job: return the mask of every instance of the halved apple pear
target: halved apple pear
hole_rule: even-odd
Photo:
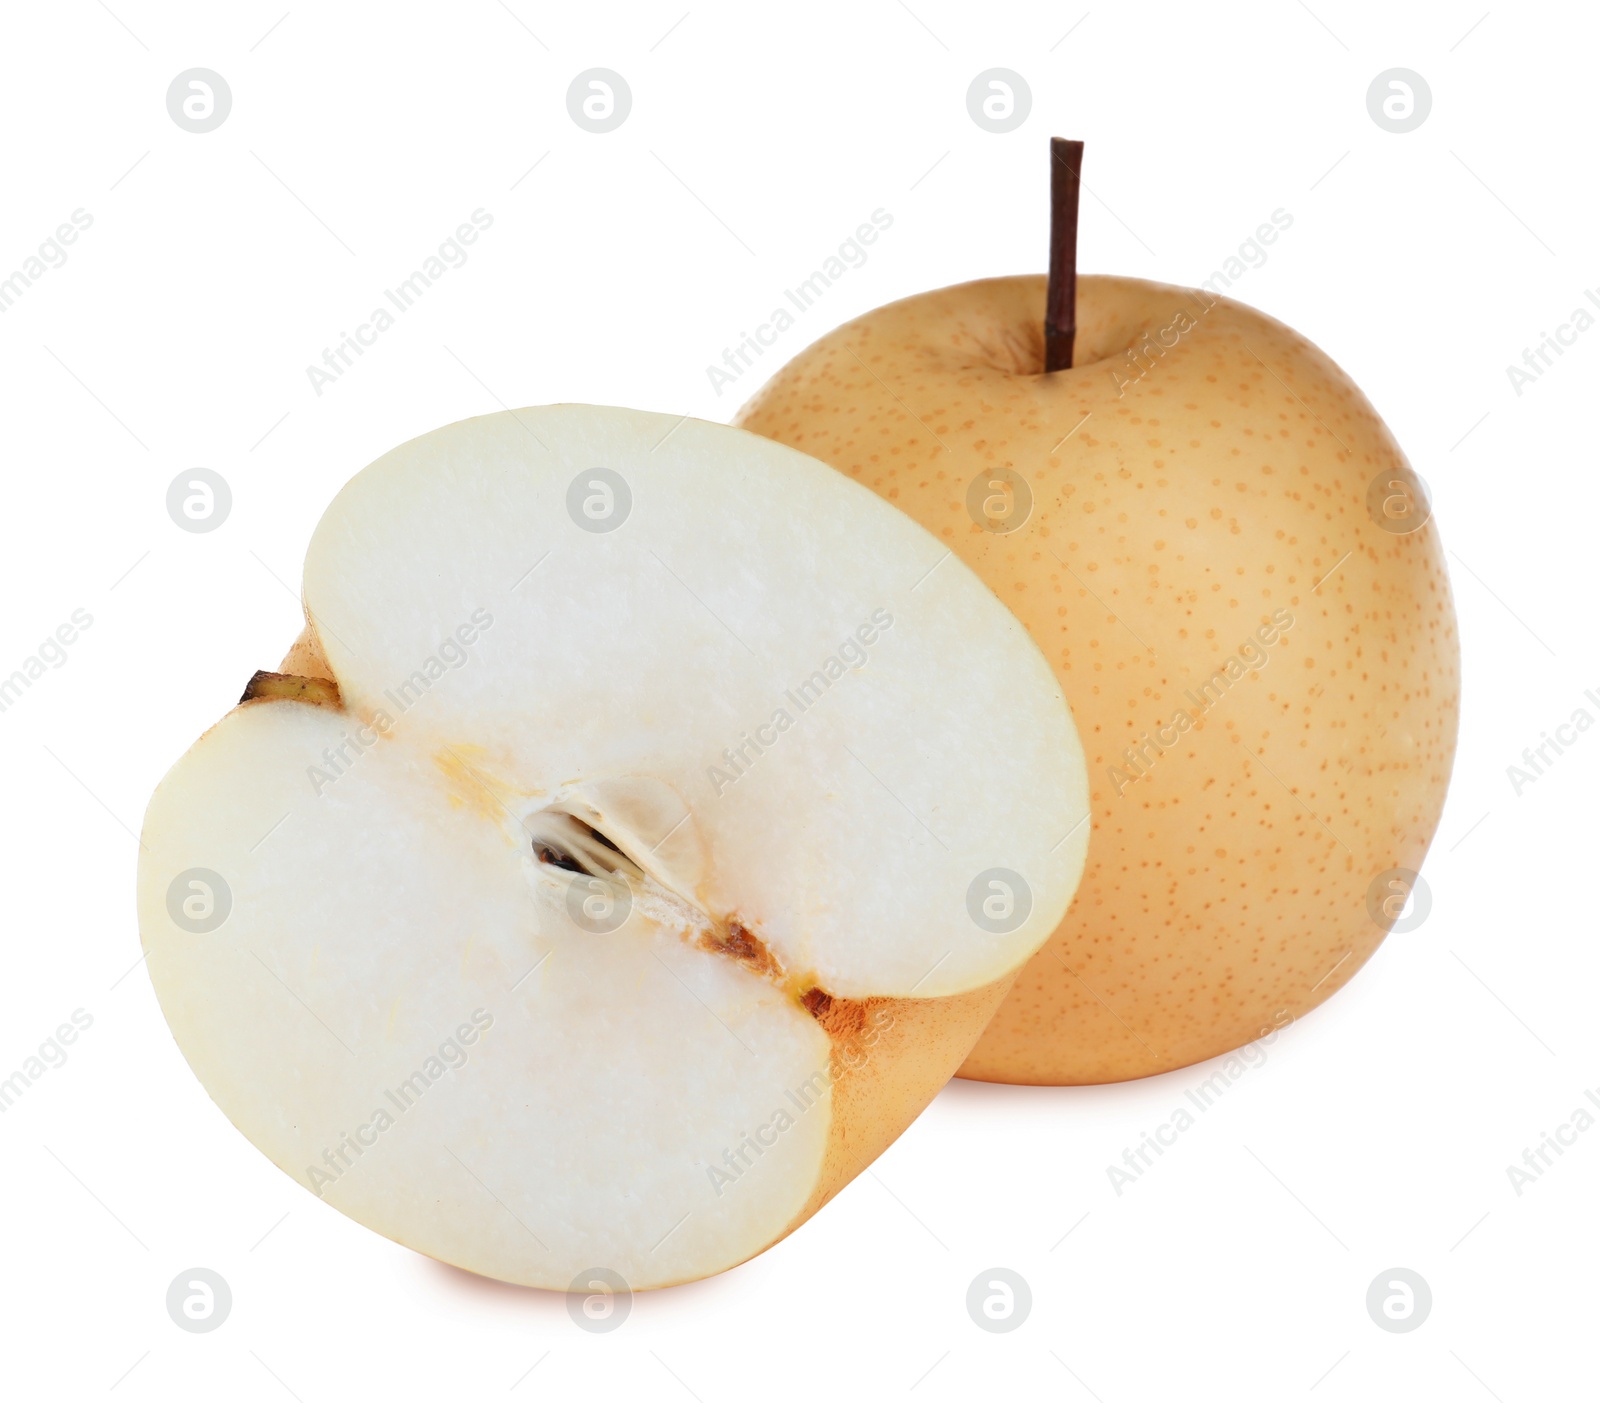
[[[950,551],[890,505],[809,457],[736,429],[626,410],[565,406],[488,415],[434,431],[387,454],[344,487],[313,534],[305,569],[306,635],[172,769],[150,802],[140,869],[140,919],[151,979],[182,1052],[222,1111],[280,1168],[350,1217],[413,1249],[500,1280],[561,1289],[598,1266],[638,1289],[696,1279],[745,1261],[802,1223],[899,1135],[962,1061],[1025,962],[1062,918],[1085,860],[1088,788],[1080,744],[1053,672],[1017,621]]]

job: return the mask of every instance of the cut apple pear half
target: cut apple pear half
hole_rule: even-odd
[[[704,1277],[749,1259],[801,1224],[898,1136],[963,1060],[1020,968],[1061,920],[1085,860],[1089,793],[1080,744],[1053,672],[1013,616],[947,548],[889,504],[804,454],[729,427],[613,408],[562,406],[486,415],[428,433],[382,457],[343,488],[313,534],[304,573],[305,635],[175,766],[150,801],[140,864],[140,921],[151,979],[180,1048],[216,1104],[271,1161],[342,1213],[412,1249],[494,1279],[563,1290],[600,1268],[637,1290]]]

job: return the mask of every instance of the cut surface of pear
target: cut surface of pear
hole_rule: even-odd
[[[702,1277],[749,1259],[806,1219],[897,1136],[959,1065],[1022,966],[1062,917],[1085,858],[1089,785],[1060,685],[1021,625],[947,549],[891,506],[805,455],[732,428],[631,411],[562,405],[491,415],[442,428],[393,450],[344,487],[313,534],[305,569],[306,635],[176,764],[151,799],[140,866],[140,920],[150,977],[181,1049],[214,1101],[275,1164],[340,1211],[400,1243],[485,1276],[558,1289],[602,1267],[636,1290]]]

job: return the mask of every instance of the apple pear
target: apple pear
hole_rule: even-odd
[[[625,410],[561,406],[488,415],[433,431],[387,454],[344,486],[311,536],[304,573],[305,634],[173,767],[152,797],[143,828],[138,909],[150,976],[179,1048],[217,1106],[275,1165],[336,1209],[396,1242],[486,1277],[563,1290],[598,1279],[637,1290],[700,1278],[751,1258],[804,1222],[892,1142],[951,1075],[1069,902],[1086,851],[1088,783],[1071,717],[1051,668],[1017,620],[942,543],[867,490],[798,452],[730,427]]]
[[[970,1078],[1021,1083],[1099,1083],[1150,1075],[1226,1053],[1303,1015],[1352,979],[1390,928],[1439,821],[1457,736],[1459,645],[1444,557],[1423,489],[1379,415],[1339,367],[1305,338],[1263,313],[1215,294],[1121,277],[1078,277],[1071,367],[1045,373],[1047,279],[1020,275],[973,282],[893,302],[834,330],[781,368],[735,422],[826,461],[911,515],[971,567],[1030,629],[1072,705],[1089,760],[1094,828],[1085,875],[1065,919],[1030,963],[960,1073]],[[1075,187],[1078,152],[1055,175]],[[1004,725],[1011,699],[995,695],[995,719]]]

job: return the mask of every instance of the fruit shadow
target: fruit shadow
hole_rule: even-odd
[[[1209,1074],[1208,1068],[1238,1054],[1236,1050],[1199,1062],[1144,1076],[1108,1083],[1057,1086],[1012,1084],[952,1078],[936,1097],[935,1102],[962,1111],[1033,1109],[1101,1106],[1140,1102],[1154,1093],[1165,1095],[1172,1086],[1186,1086],[1196,1079],[1203,1081]]]
[[[970,1112],[985,1110],[1004,1110],[1080,1107],[1119,1102],[1141,1094],[1141,1090],[1175,1075],[1168,1072],[1129,1081],[1090,1085],[1051,1086],[1047,1085],[1019,1085],[954,1078],[939,1092],[935,1103]]]
[[[424,1266],[428,1278],[455,1299],[487,1305],[512,1306],[543,1322],[559,1325],[568,1324],[568,1294],[562,1291],[514,1284],[488,1278],[428,1257]],[[732,1292],[746,1293],[749,1282],[730,1284],[729,1278],[739,1277],[753,1263],[746,1263],[718,1275],[698,1281],[633,1293],[632,1310],[642,1316],[680,1306],[695,1308],[715,1304],[719,1298]]]

